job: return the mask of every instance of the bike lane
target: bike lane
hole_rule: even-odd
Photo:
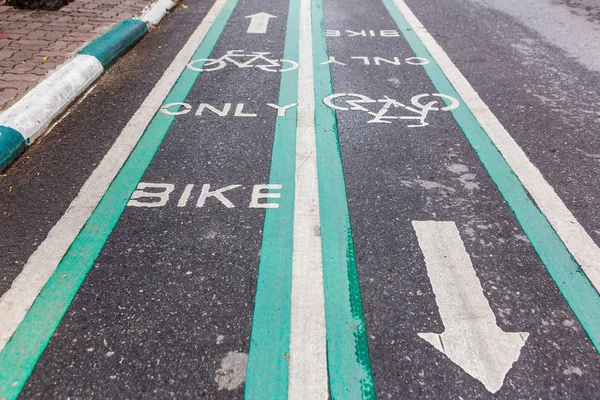
[[[223,68],[209,72],[196,71],[203,63],[197,62],[185,69],[124,166],[2,354],[5,380],[16,370],[31,368],[36,361],[35,346],[44,351],[46,332],[52,336],[21,395],[26,398],[41,395],[87,397],[100,393],[102,397],[139,396],[181,396],[221,398],[238,397],[243,389],[264,211],[281,196],[286,204],[285,188],[268,186],[273,133],[277,114],[286,112],[277,107],[280,73],[254,67],[245,69],[230,62]],[[281,60],[286,29],[287,3],[228,0],[214,3],[218,13],[193,59],[218,58],[232,50],[272,53],[268,57]],[[264,11],[277,17],[269,21],[268,37],[247,33],[248,16]],[[74,294],[76,299],[53,335],[53,327]],[[29,373],[25,370],[13,386],[18,390]],[[3,396],[15,396],[7,391],[12,381],[3,388]],[[92,267],[86,279],[86,268]],[[171,103],[186,103],[179,107]]]
[[[403,22],[392,2],[349,2],[324,1],[328,55],[318,62],[332,69],[333,93],[324,106],[335,109],[364,309],[376,394],[384,398],[491,398],[568,397],[593,398],[599,374],[598,354],[584,328],[597,340],[594,325],[598,315],[585,313],[595,307],[597,294],[578,271],[568,272],[573,262],[563,245],[544,250],[554,232],[550,229],[542,241],[536,234],[542,225],[534,214],[523,213],[522,208],[532,202],[526,197],[515,197],[518,187],[510,170],[498,171],[499,158],[490,163],[485,140],[478,143],[473,134],[482,128],[457,124],[466,106],[456,92],[444,92],[432,71],[436,62],[423,51],[414,53],[402,34],[412,35],[412,28]],[[432,107],[442,108],[440,97],[419,95],[439,92],[459,100],[458,108],[446,111],[431,109],[424,121],[429,125],[418,127],[420,119],[397,119],[389,117],[416,117],[428,101],[438,101]],[[565,300],[571,302],[584,325],[583,329]],[[431,63],[418,67],[416,56],[428,58]],[[530,242],[530,238],[543,259],[543,264]],[[567,272],[562,276],[556,272],[564,267]],[[558,282],[559,291],[548,270]],[[448,108],[454,103],[446,98]]]
[[[420,65],[431,59],[415,58],[381,4],[325,3],[325,27],[322,23],[321,1],[292,2],[294,12],[261,2],[240,1],[210,57],[218,58],[230,50],[272,51],[276,59],[297,53],[303,67],[310,52],[315,76],[305,71],[279,74],[262,69],[227,66],[202,74],[185,99],[169,97],[164,104],[186,103],[165,107],[159,118],[178,113],[169,131],[127,207],[25,389],[24,397],[51,392],[56,396],[118,395],[241,397],[246,354],[255,345],[274,339],[275,349],[247,369],[257,386],[244,394],[249,398],[294,398],[317,390],[315,398],[348,398],[373,398],[372,365],[377,395],[392,397],[483,397],[494,391],[501,397],[592,395],[598,371],[594,350],[449,112],[429,111],[421,128],[418,120],[388,119],[392,115],[415,116],[425,102],[441,99],[416,95],[436,93]],[[295,235],[299,224],[305,254],[321,253],[322,260],[300,257],[299,266],[322,266],[322,276],[306,274],[299,297],[289,275],[299,255],[290,256],[289,234]],[[264,10],[278,17],[268,23],[275,39],[259,40],[244,34],[249,22],[243,18]],[[265,265],[286,264],[263,289],[272,304],[258,314],[253,290],[258,273],[259,287]],[[441,353],[459,348],[453,355],[470,354],[459,347],[466,342],[488,358],[455,360],[460,368]],[[289,141],[297,115],[299,138],[295,166]],[[118,195],[124,205],[139,179],[129,179],[129,189]],[[382,102],[364,102],[367,97],[324,97],[342,93],[357,93]],[[500,368],[480,368],[496,356],[504,361]],[[302,214],[290,216],[291,202],[303,202]],[[445,330],[460,332],[460,340],[435,336]],[[338,149],[335,106],[357,110],[337,110],[342,161]],[[259,326],[276,336],[256,336],[257,322],[266,316]],[[365,304],[366,328],[363,319],[357,265]],[[263,229],[264,201],[278,204],[279,208],[268,208]],[[294,315],[307,324],[294,332]],[[298,186],[292,201],[289,172]],[[346,181],[352,228],[349,223],[343,173]],[[306,99],[314,89],[314,114]],[[289,34],[293,25],[300,25],[299,38]],[[323,329],[319,308],[324,308],[327,327]],[[56,274],[54,282],[71,278],[66,274]],[[464,313],[466,302],[477,313]],[[284,230],[269,230],[271,221]],[[284,317],[290,303],[292,318]],[[303,296],[311,298],[302,309]],[[317,299],[322,284],[324,299]],[[487,341],[500,345],[490,350]],[[329,30],[325,49],[324,28]],[[333,69],[333,89],[328,70]],[[438,280],[443,273],[454,277]]]

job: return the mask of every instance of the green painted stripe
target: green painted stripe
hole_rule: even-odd
[[[331,398],[340,400],[353,399],[375,399],[375,393],[371,369],[354,248],[337,128],[336,112],[323,104],[323,99],[333,93],[333,89],[329,64],[320,65],[329,59],[326,42],[322,4],[321,0],[312,0],[314,74],[315,84],[315,117],[322,241],[327,333],[328,365]]]
[[[600,352],[600,296],[573,258],[546,218],[529,197],[524,187],[500,153],[468,107],[462,106],[452,111],[453,116],[514,214],[555,283],[585,330],[598,352]],[[401,13],[394,5],[392,0],[382,0],[416,56],[430,59],[431,63],[424,66],[426,72],[437,91],[457,98],[464,104],[460,96]]]
[[[277,117],[273,142],[270,176],[270,183],[283,185],[278,209],[267,209],[264,222],[263,237],[259,267],[246,380],[245,399],[286,399],[288,390],[288,361],[285,357],[289,354],[290,334],[291,291],[295,179],[295,163],[297,107],[288,109],[284,117]],[[290,0],[284,49],[284,59],[299,60],[300,0]],[[298,93],[298,70],[283,73],[281,78],[278,105],[297,103]]]
[[[110,30],[87,45],[78,54],[90,55],[96,57],[105,69],[111,65],[122,55],[148,32],[148,27],[143,21],[136,19],[128,19],[122,21]]]
[[[171,125],[175,117],[157,113],[149,125],[129,158],[107,191],[82,230],[36,300],[23,321],[0,355],[0,399],[15,399],[18,395],[85,278],[121,215],[132,193],[145,172]],[[208,58],[223,30],[233,10],[237,4],[237,0],[229,0],[218,16],[205,38],[194,54],[193,59]],[[200,73],[185,69],[167,97],[164,103],[183,102]]]
[[[9,127],[0,125],[0,171],[3,171],[7,167],[26,149],[27,145],[25,140],[19,132]]]

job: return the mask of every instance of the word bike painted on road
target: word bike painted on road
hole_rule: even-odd
[[[326,30],[324,34],[328,37],[339,37],[343,36],[348,37],[400,37],[400,33],[396,30],[362,30],[358,31],[346,30]]]
[[[459,101],[451,96],[439,93],[414,95],[411,99],[412,106],[408,106],[387,96],[379,99],[373,99],[367,96],[361,94],[345,93],[338,93],[327,96],[323,101],[330,108],[341,111],[358,111],[365,112],[374,117],[366,123],[384,123],[389,124],[394,120],[399,120],[415,121],[406,127],[424,127],[430,125],[425,120],[431,111],[449,111],[455,109],[459,106]],[[415,115],[390,115],[391,109],[405,109]],[[369,104],[370,109],[363,105]],[[440,100],[446,100],[445,103]]]
[[[140,182],[130,198],[127,206],[134,207],[156,208],[165,206],[171,199],[171,195],[175,190],[175,185],[167,183],[154,183]],[[211,184],[203,184],[199,190],[194,190],[195,184],[187,184],[179,196],[176,206],[181,208],[187,206],[192,195],[197,195],[195,206],[201,208],[205,206],[208,199],[212,199],[211,204],[221,204],[228,208],[236,208],[230,199],[225,196],[226,192],[242,187],[242,185],[237,184],[211,189]],[[279,204],[272,201],[266,203],[265,199],[277,199],[281,197],[281,193],[272,191],[282,189],[282,184],[256,184],[253,188],[248,208],[279,208]]]
[[[233,65],[239,68],[250,68],[254,67],[269,72],[288,72],[296,69],[300,66],[297,62],[289,60],[277,60],[266,57],[271,52],[252,52],[245,55],[244,50],[230,50],[224,55],[216,59],[198,59],[190,61],[187,65],[187,68],[194,71],[212,71],[219,70],[228,65]]]

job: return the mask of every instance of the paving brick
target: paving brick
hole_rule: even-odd
[[[0,6],[0,110],[24,95],[27,90],[67,60],[88,42],[107,31],[122,19],[133,17],[149,4],[152,0],[75,0],[56,12],[40,11],[19,11],[7,6]]]
[[[47,31],[62,32],[64,33],[73,31],[78,26],[74,23],[73,26],[66,26],[66,24],[60,25],[56,25],[52,24],[50,25],[45,25],[39,28],[40,30]]]
[[[11,61],[19,62],[31,59],[36,52],[31,50],[20,50],[16,52],[15,53],[11,58]]]
[[[65,32],[49,31],[38,30],[32,33],[26,38],[31,39],[42,39],[48,41],[55,41],[60,39],[64,36]],[[48,45],[47,43],[46,46]]]
[[[10,58],[16,51],[15,50],[7,49],[0,49],[0,60],[6,60]]]
[[[65,50],[70,53],[72,53],[79,50],[80,49],[87,43],[83,41],[75,41],[77,42],[73,42],[68,45]]]
[[[34,65],[22,64],[18,64],[11,69],[6,72],[19,75],[24,74],[33,70],[35,67]]]
[[[28,22],[26,26],[27,29],[30,30],[36,30],[45,25],[44,23],[40,22]]]
[[[69,48],[67,47],[73,43],[69,41],[58,40],[54,41],[53,41],[47,49],[49,51],[60,51]]]
[[[37,82],[39,79],[39,77],[35,75],[30,74],[26,74],[18,75],[10,73],[5,73],[0,76],[0,80],[9,81],[18,81],[33,82]]]
[[[19,93],[19,90],[10,88],[6,88],[8,89],[1,89],[0,92],[0,110],[4,109],[7,104],[12,101],[16,98],[18,93]]]
[[[26,89],[30,86],[30,82],[29,82],[22,80],[6,81],[0,80],[0,89],[17,89],[21,90]]]

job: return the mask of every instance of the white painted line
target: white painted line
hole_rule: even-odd
[[[290,351],[288,389],[288,399],[293,400],[304,399],[319,400],[328,398],[328,382],[322,250],[320,232],[320,217],[316,150],[314,86],[312,40],[311,0],[301,0],[300,18],[299,58],[303,63],[299,70],[298,87],[298,109],[296,151],[296,169],[294,219],[290,336]]]
[[[33,142],[38,135],[77,97],[94,81],[104,72],[102,65],[95,57],[88,55],[78,55],[57,70],[25,95],[22,99],[0,115],[0,124],[14,129],[21,133],[28,143]]]
[[[481,99],[475,90],[452,62],[448,56],[411,11],[403,0],[393,0],[396,6],[403,15],[464,101],[531,196],[541,211],[546,217],[596,290],[600,293],[600,249],[544,178],[540,172],[530,161],[527,156]]]
[[[154,26],[158,24],[161,20],[168,12],[170,10],[175,7],[176,3],[171,0],[159,0],[152,4],[142,12],[142,14],[139,19],[142,21]]]
[[[263,12],[262,12],[251,15],[244,17],[246,18],[250,18],[250,23],[247,30],[247,33],[259,34],[263,34],[267,32],[268,23],[271,18],[277,18],[276,16]]]
[[[130,120],[103,159],[87,180],[65,213],[49,233],[47,237],[30,257],[19,276],[14,280],[10,288],[0,299],[0,351],[4,348],[51,275],[82,228],[137,143],[146,128],[163,103],[166,97],[217,17],[227,0],[216,0],[213,6],[168,68],[143,103]]]
[[[497,392],[502,386],[506,375],[514,363],[518,360],[521,349],[529,334],[521,332],[505,332],[497,326],[495,316],[483,293],[483,289],[477,276],[458,230],[454,222],[422,221],[412,221],[426,263],[428,276],[431,282],[445,330],[442,334],[430,333],[417,334],[443,353],[466,372],[484,384],[487,390],[493,393]]]

